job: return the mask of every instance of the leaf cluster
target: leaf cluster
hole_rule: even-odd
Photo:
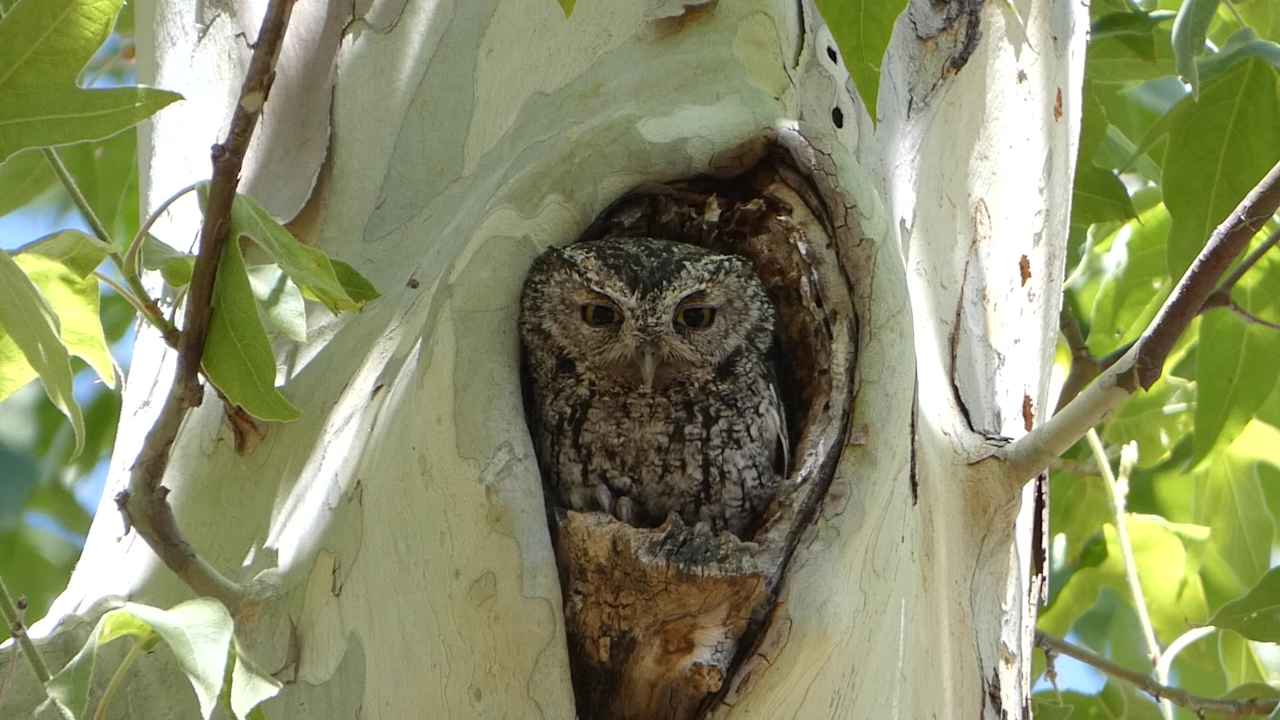
[[[1051,597],[1038,625],[1043,632],[1086,646],[1136,672],[1154,673],[1138,614],[1148,615],[1162,650],[1199,626],[1216,628],[1175,655],[1172,667],[1177,686],[1206,697],[1275,697],[1280,670],[1273,645],[1280,633],[1280,587],[1272,570],[1280,485],[1280,253],[1263,250],[1280,225],[1274,217],[1250,245],[1257,260],[1204,309],[1171,356],[1164,375],[1148,392],[1136,395],[1099,429],[1114,463],[1121,447],[1133,443],[1138,456],[1119,512],[1088,448],[1080,443],[1050,475]],[[1124,0],[1096,0],[1092,5],[1064,308],[1075,347],[1060,347],[1062,365],[1110,363],[1138,338],[1212,232],[1280,156],[1280,5],[1268,0],[1168,0],[1142,5]],[[1078,666],[1056,674],[1067,686],[1059,693],[1044,678],[1036,696],[1038,717],[1162,717],[1154,701],[1122,682],[1096,677]],[[1127,528],[1146,607],[1135,606],[1116,529],[1122,521]]]

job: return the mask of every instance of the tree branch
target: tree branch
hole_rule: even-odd
[[[1232,263],[1280,206],[1280,166],[1278,162],[1215,231],[1138,341],[1113,365],[1106,370],[1043,425],[995,452],[993,456],[1005,461],[1009,479],[1019,485],[1040,472],[1140,388],[1148,390],[1162,374],[1164,363],[1175,344],[1192,320],[1201,310]]]
[[[198,375],[209,324],[214,283],[244,157],[275,76],[274,69],[295,0],[269,0],[225,141],[211,148],[213,170],[193,274],[189,288],[174,381],[154,425],[148,433],[130,475],[129,488],[115,497],[128,526],[134,527],[169,568],[197,593],[218,598],[234,614],[245,597],[244,589],[220,573],[200,557],[182,535],[167,499],[169,489],[161,485],[180,426],[188,411],[201,403],[203,392]]]
[[[1234,716],[1267,716],[1277,708],[1277,701],[1269,699],[1253,699],[1235,700],[1204,698],[1157,682],[1148,676],[1131,671],[1083,648],[1037,631],[1036,644],[1044,650],[1047,655],[1057,654],[1069,657],[1086,664],[1112,677],[1124,680],[1157,700],[1166,699],[1180,706],[1198,713],[1213,712]]]

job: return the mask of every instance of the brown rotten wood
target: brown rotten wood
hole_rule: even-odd
[[[1280,205],[1280,163],[1277,163],[1215,231],[1143,334],[1124,354],[1045,423],[1017,440],[997,450],[992,456],[1006,462],[1006,477],[1017,486],[1040,472],[1138,389],[1148,390],[1161,375],[1168,355],[1189,324],[1221,286],[1220,282],[1232,264]]]
[[[275,78],[275,69],[295,0],[271,0],[266,10],[225,141],[211,147],[213,172],[183,322],[174,381],[131,471],[129,487],[114,498],[129,527],[135,528],[160,559],[198,594],[216,597],[234,613],[244,599],[245,590],[204,561],[184,538],[167,500],[169,489],[161,485],[179,429],[188,411],[201,403],[203,392],[198,376],[211,315],[214,283],[245,154]]]

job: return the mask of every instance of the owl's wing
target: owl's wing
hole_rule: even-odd
[[[790,450],[789,435],[785,408],[775,366],[769,362],[768,369],[768,390],[770,396],[768,421],[776,430],[775,466],[781,477],[785,478],[789,472],[790,466],[789,454]]]

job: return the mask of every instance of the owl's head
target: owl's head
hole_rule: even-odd
[[[550,249],[534,261],[525,284],[521,305],[520,328],[528,359],[536,375],[571,372],[601,383],[610,383],[646,392],[680,382],[708,381],[725,362],[740,352],[764,355],[773,341],[774,309],[750,262],[741,257],[717,254],[693,245],[646,238],[616,238]]]

